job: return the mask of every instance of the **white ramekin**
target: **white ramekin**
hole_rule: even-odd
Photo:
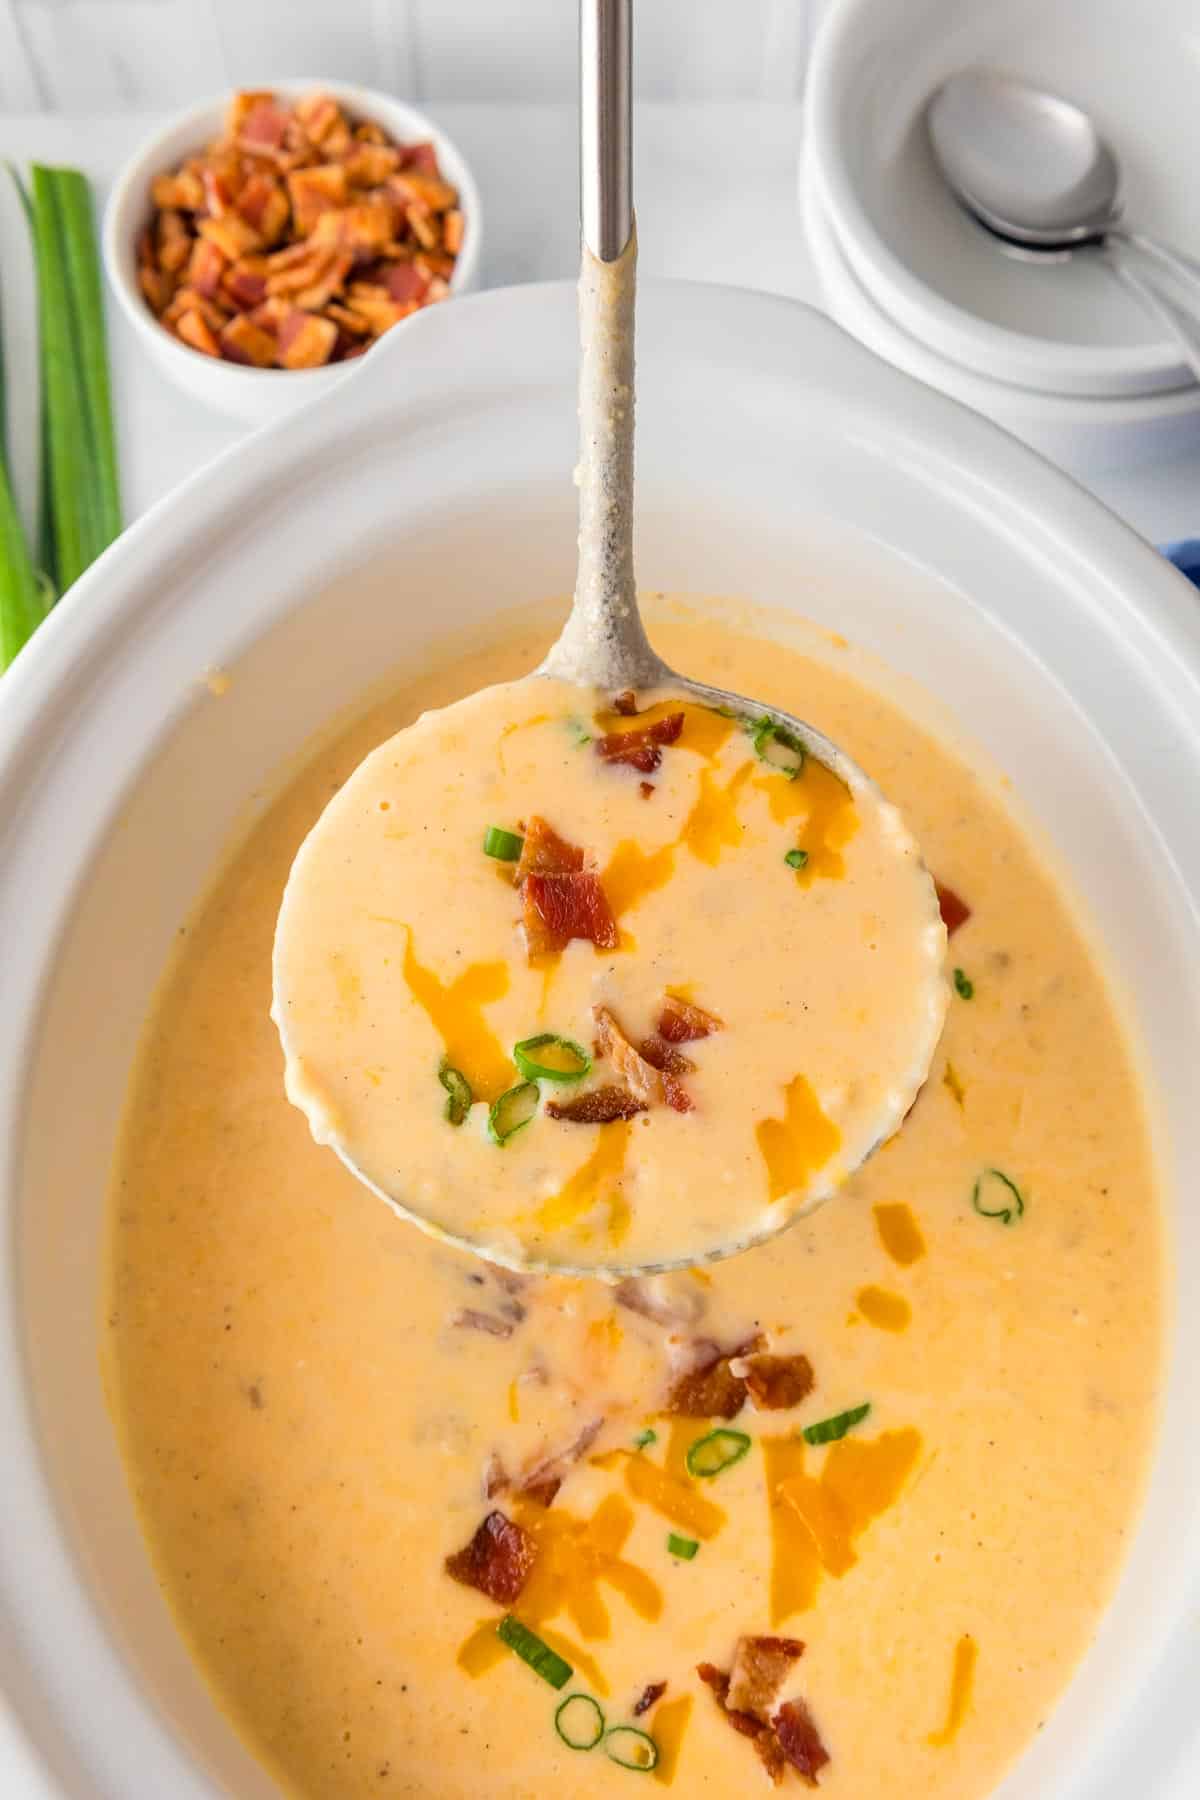
[[[344,364],[305,370],[260,369],[214,359],[191,349],[158,323],[146,303],[138,283],[137,241],[151,213],[151,190],[154,177],[172,169],[219,133],[230,94],[189,107],[145,141],[123,166],[112,187],[102,225],[102,254],[110,288],[144,350],[180,388],[205,404],[257,425],[281,417],[337,384],[349,371]],[[354,119],[377,122],[397,143],[432,142],[445,178],[458,189],[464,218],[464,243],[450,282],[451,298],[471,291],[478,285],[482,242],[481,206],[475,178],[461,152],[427,115],[379,91],[324,79],[285,78],[258,84],[290,100],[318,90],[332,95]],[[406,319],[392,330],[403,330],[411,321]]]
[[[228,841],[266,804],[309,734],[384,681],[421,668],[447,634],[478,650],[493,641],[508,606],[570,590],[574,565],[577,326],[572,286],[504,290],[423,311],[323,399],[219,458],[136,524],[67,595],[4,677],[0,698],[0,1278],[0,1677],[21,1737],[0,1777],[5,1800],[269,1800],[275,1793],[188,1660],[144,1551],[106,1410],[97,1361],[97,1301],[107,1170],[139,1027],[177,930]],[[639,303],[639,560],[645,588],[740,595],[774,608],[784,635],[803,613],[861,648],[822,652],[889,690],[933,728],[970,743],[977,766],[1002,770],[1104,952],[1145,1064],[1174,1237],[1174,1316],[1157,1460],[1118,1591],[1079,1674],[999,1793],[1006,1800],[1194,1800],[1200,1781],[1195,1655],[1200,1599],[1200,1113],[1195,1101],[1200,1039],[1200,617],[1190,585],[1092,499],[1006,434],[878,361],[822,317],[788,302],[709,287],[647,283]],[[218,695],[204,677],[216,665],[232,676]]]

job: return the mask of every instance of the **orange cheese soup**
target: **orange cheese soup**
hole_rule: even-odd
[[[286,889],[274,947],[274,1012],[287,1053],[286,1085],[319,1141],[332,1144],[378,1188],[447,1235],[522,1266],[639,1268],[695,1261],[758,1241],[828,1194],[898,1126],[923,1080],[945,1016],[944,934],[934,887],[898,811],[856,773],[834,774],[796,734],[665,693],[623,696],[624,711],[605,713],[603,696],[556,679],[530,678],[489,687],[448,709],[433,711],[374,751],[329,804],[298,855]]]
[[[283,1058],[271,1015],[273,930],[293,858],[331,793],[376,745],[423,712],[532,666],[543,645],[516,628],[504,650],[445,662],[318,754],[236,848],[190,922],[149,1018],[114,1173],[102,1353],[114,1419],[151,1555],[168,1601],[218,1703],[286,1792],[310,1800],[526,1800],[533,1793],[619,1794],[638,1779],[715,1800],[814,1784],[837,1800],[981,1800],[1036,1732],[1098,1625],[1139,1500],[1157,1414],[1163,1277],[1157,1184],[1139,1080],[1101,968],[1050,873],[997,794],[956,755],[824,653],[820,660],[677,606],[659,610],[655,643],[676,664],[812,719],[900,805],[940,884],[955,988],[930,1076],[902,1130],[824,1208],[767,1245],[704,1269],[604,1283],[568,1274],[510,1275],[402,1223],[320,1146],[283,1091]],[[455,1097],[436,1077],[451,1053],[485,1099],[519,1038],[581,1035],[559,1024],[553,974],[543,1016],[530,997],[492,1052],[479,1031],[455,1040],[463,1018],[486,1022],[496,980],[448,965],[445,946],[379,927],[395,980],[425,1023],[431,1069],[418,1098],[436,1114]],[[686,968],[664,969],[664,992],[721,1017],[723,1032],[681,1041],[698,1095],[732,1040],[720,921]],[[612,1193],[645,1114],[591,1126],[550,1200],[564,1229]],[[652,894],[645,853],[620,859],[616,842],[603,848],[622,929],[638,930],[630,893]],[[789,1086],[768,1110],[778,1144],[812,1126],[808,1096]],[[512,910],[512,866],[491,858],[485,876]],[[350,1020],[360,971],[347,966],[336,1002]],[[790,869],[781,909],[812,898]],[[530,826],[481,808],[481,826]],[[705,1168],[687,1174],[705,1205]]]

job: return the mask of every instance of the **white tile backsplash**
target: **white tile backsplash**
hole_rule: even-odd
[[[281,73],[324,75],[382,86],[414,100],[565,100],[575,93],[576,0],[0,0],[0,111],[104,112],[171,107],[232,84]],[[828,0],[635,0],[636,87],[641,98],[790,98],[800,91],[813,19]]]

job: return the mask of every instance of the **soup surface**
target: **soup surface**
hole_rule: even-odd
[[[944,931],[933,886],[899,812],[854,771],[836,775],[795,735],[666,693],[626,694],[615,714],[600,693],[550,678],[524,678],[432,712],[376,749],[330,802],[295,860],[274,943],[274,1012],[287,1052],[286,1086],[320,1142],[332,1143],[381,1190],[445,1232],[515,1264],[638,1268],[700,1259],[762,1238],[832,1189],[899,1125],[922,1082],[945,1015]]]
[[[153,1560],[180,1627],[231,1721],[288,1791],[316,1800],[398,1795],[525,1800],[533,1793],[617,1794],[636,1779],[715,1798],[815,1781],[846,1800],[977,1800],[1035,1733],[1098,1624],[1135,1511],[1154,1427],[1161,1337],[1162,1253],[1156,1185],[1138,1079],[1102,976],[1065,900],[990,785],[839,665],[671,607],[660,611],[655,642],[675,664],[805,716],[850,753],[900,806],[944,885],[956,989],[931,1075],[902,1131],[822,1210],[770,1244],[708,1269],[608,1287],[579,1277],[509,1277],[402,1224],[320,1147],[283,1093],[280,1045],[269,1016],[274,922],[293,855],[329,797],[369,749],[424,710],[531,667],[544,647],[530,634],[424,677],[317,756],[241,844],[190,922],[151,1015],[113,1180],[103,1355],[115,1421]]]

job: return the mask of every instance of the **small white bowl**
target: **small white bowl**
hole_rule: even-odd
[[[214,359],[189,348],[157,321],[144,299],[138,282],[137,241],[152,211],[151,189],[155,177],[172,169],[219,134],[231,94],[201,103],[180,114],[144,143],[125,164],[113,186],[105,212],[102,233],[102,253],[110,288],[146,351],[180,388],[205,404],[256,425],[273,421],[333,387],[357,366],[357,362],[303,370],[260,369]],[[377,91],[335,81],[289,78],[257,84],[290,101],[319,90],[332,96],[354,120],[376,122],[397,143],[432,142],[444,177],[458,189],[464,220],[463,246],[449,284],[452,298],[478,286],[481,250],[481,205],[472,171],[456,145],[424,114]]]
[[[888,363],[991,419],[1080,479],[1094,481],[1107,473],[1194,451],[1200,426],[1200,384],[1163,392],[1108,397],[1037,392],[967,369],[905,331],[866,288],[851,263],[802,158],[800,200],[804,228],[826,306],[837,323]]]
[[[1140,229],[1194,251],[1200,247],[1200,189],[1191,176],[1200,159],[1200,111],[1196,108],[1195,0],[1157,0],[1134,17],[1127,0],[1046,0],[1041,4],[1000,5],[986,0],[845,0],[827,13],[815,44],[808,91],[811,179],[861,285],[904,331],[965,369],[1043,393],[1114,397],[1179,389],[1193,382],[1176,343],[1096,257],[1037,263],[1012,258],[953,199],[934,161],[923,114],[929,97],[951,73],[972,66],[999,68],[1070,98],[1092,114],[1121,159],[1128,216]]]

